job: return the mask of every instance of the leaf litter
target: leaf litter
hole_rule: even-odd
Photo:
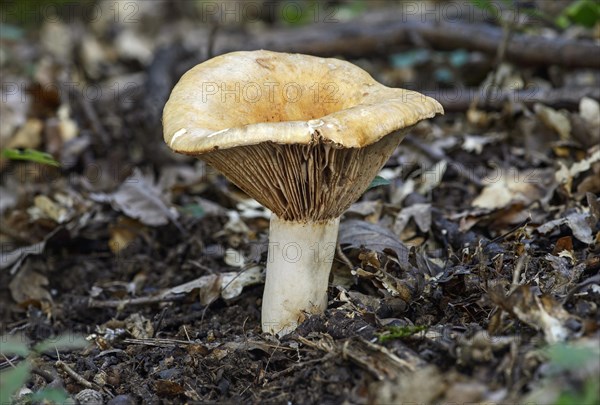
[[[100,397],[103,401],[166,402],[415,403],[513,402],[578,403],[585,397],[597,402],[599,315],[600,176],[598,100],[585,96],[572,109],[509,99],[501,109],[472,108],[416,126],[382,171],[379,186],[371,189],[343,216],[326,314],[308,317],[295,333],[281,339],[260,334],[260,306],[270,213],[200,163],[165,152],[160,131],[160,109],[176,77],[204,56],[189,49],[208,33],[197,27],[185,35],[189,44],[181,48],[160,45],[153,30],[107,18],[106,13],[91,27],[44,21],[42,45],[36,47],[26,35],[6,44],[11,54],[22,56],[2,66],[23,85],[10,95],[3,87],[1,146],[51,154],[44,160],[1,159],[2,182],[0,276],[5,294],[0,294],[0,328],[11,336],[22,332],[34,343],[72,331],[84,331],[92,345],[76,352],[45,353],[36,360],[38,372],[24,387],[32,393],[56,383],[73,398]],[[483,72],[479,85],[495,83],[504,89],[554,82],[599,82],[590,72],[519,67],[502,63],[495,72]],[[403,88],[397,77],[409,76],[427,83],[443,59],[439,51],[429,50],[419,56],[418,67],[395,66],[377,55],[352,62],[370,64],[371,73]],[[170,14],[134,1],[147,27],[165,25],[165,31],[180,32]],[[84,72],[76,88],[52,87],[67,80],[74,70]],[[461,51],[489,67],[492,61],[478,52]],[[90,98],[81,93],[92,88],[107,89],[101,97]],[[108,90],[113,83],[122,86],[116,100]],[[458,84],[472,79],[452,70]],[[27,66],[36,67],[33,76],[20,77]],[[35,97],[26,97],[23,89],[31,89]],[[4,359],[0,372],[12,366]],[[50,158],[61,167],[46,166]]]

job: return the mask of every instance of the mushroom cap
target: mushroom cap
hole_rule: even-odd
[[[163,112],[164,140],[174,151],[199,157],[220,171],[235,184],[284,220],[301,221],[324,221],[337,217],[364,192],[401,140],[405,129],[422,120],[443,112],[443,108],[436,100],[413,91],[391,88],[381,85],[359,67],[341,60],[260,50],[225,54],[198,65],[184,74],[173,90]]]
[[[443,112],[443,108],[436,100],[413,91],[386,87],[377,82],[361,68],[343,60],[260,50],[235,52],[218,56],[194,67],[184,74],[173,90],[163,112],[164,140],[174,151],[187,154],[202,154],[213,150],[269,142],[281,144],[311,144],[317,132],[321,140],[346,148],[360,148],[376,142],[390,133],[413,125],[422,120]]]

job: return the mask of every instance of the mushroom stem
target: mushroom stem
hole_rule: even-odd
[[[293,331],[303,319],[305,313],[321,313],[326,309],[328,280],[336,248],[340,217],[320,222],[299,222],[282,220],[273,213],[270,224],[269,245],[266,279],[262,305],[262,331],[270,333],[275,333],[281,336]]]

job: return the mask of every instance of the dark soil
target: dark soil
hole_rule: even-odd
[[[280,339],[260,332],[262,283],[248,284],[238,296],[227,300],[220,297],[220,283],[161,296],[165,291],[193,280],[265,265],[269,222],[261,206],[251,206],[259,214],[249,215],[248,197],[213,170],[190,158],[173,154],[163,143],[160,116],[169,91],[184,71],[208,58],[205,36],[216,35],[215,41],[258,28],[247,24],[227,24],[211,34],[211,24],[198,24],[194,36],[184,32],[194,20],[188,2],[177,2],[172,9],[157,1],[153,8],[132,1],[139,9],[139,23],[63,16],[60,25],[45,17],[39,25],[14,20],[14,38],[3,38],[3,113],[3,148],[35,149],[51,153],[61,167],[3,158],[0,286],[0,328],[3,336],[20,336],[32,344],[67,334],[87,337],[88,347],[49,351],[35,357],[27,388],[34,392],[46,387],[64,388],[73,399],[86,388],[100,392],[104,403],[525,403],[600,404],[600,329],[600,224],[600,163],[596,129],[579,109],[551,110],[572,124],[567,139],[539,107],[508,101],[502,110],[481,109],[449,113],[414,127],[383,170],[391,183],[371,189],[343,217],[325,314],[309,316],[297,331]],[[419,89],[449,86],[440,72],[457,53],[429,49],[419,62],[407,60],[414,49],[400,48],[381,55],[350,59],[386,85]],[[598,70],[501,64],[512,79],[558,87],[564,83],[600,84]],[[137,219],[106,199],[129,179],[158,192],[167,208],[177,211],[176,221],[155,207],[138,207]],[[501,70],[493,56],[466,51],[467,64],[449,69],[453,87]],[[41,124],[37,135],[17,135],[27,119]],[[7,354],[0,364],[6,371],[23,359]],[[232,252],[245,260],[240,267],[227,258]],[[396,64],[390,55],[402,55],[405,65]],[[11,84],[23,87],[15,101]],[[589,163],[579,171],[566,172],[582,162]],[[164,224],[152,224],[152,219],[165,215]],[[103,89],[102,96],[91,96],[92,89]],[[583,39],[592,34],[575,30]],[[124,33],[138,38],[128,43]]]

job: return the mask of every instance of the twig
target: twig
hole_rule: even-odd
[[[154,329],[152,336],[154,338],[160,330],[161,326],[162,328],[162,323],[164,319],[164,317],[169,308],[167,307],[165,307],[161,312],[159,318],[156,323],[156,324],[153,329]]]
[[[326,361],[334,357],[334,352],[330,353],[326,353],[323,357],[315,359],[305,361],[300,363],[296,363],[289,367],[283,370],[274,373],[270,376],[270,380],[272,381],[282,376],[291,372],[305,367],[310,365],[315,364]],[[266,372],[266,367],[265,370]]]
[[[355,268],[355,267],[346,255],[344,254],[340,244],[338,243],[336,246],[336,252],[338,256],[338,257],[352,272]]]
[[[279,349],[280,344],[279,341],[277,345],[269,357],[265,366],[264,370],[265,374],[266,374],[268,367],[272,358],[278,349]]]
[[[537,103],[541,103],[554,108],[563,108],[569,110],[578,110],[580,100],[584,97],[592,98],[596,100],[600,100],[600,88],[596,88],[592,86],[568,88],[546,89],[532,86],[521,90],[515,91],[501,91],[494,88],[493,96],[485,97],[487,90],[486,88],[461,88],[438,90],[422,90],[421,92],[426,95],[434,98],[440,102],[444,108],[446,112],[460,112],[468,110],[475,100],[479,100],[475,107],[484,110],[500,110],[507,102],[520,103],[530,107]],[[485,105],[481,100],[486,99]]]
[[[55,363],[55,367],[56,367],[62,370],[79,384],[87,388],[92,389],[100,390],[103,388],[96,384],[88,381],[76,372],[70,367],[65,363],[60,360]]]
[[[567,303],[574,295],[577,292],[583,288],[587,286],[592,284],[599,283],[600,285],[600,274],[599,274],[589,278],[578,284],[569,291],[562,301],[563,305]]]
[[[498,87],[499,73],[499,67],[501,66],[505,59],[507,47],[517,22],[517,15],[516,11],[513,15],[513,22],[511,23],[499,17],[503,33],[501,42],[498,45],[495,63],[495,68],[491,73],[491,84],[488,86],[483,104],[487,105],[492,93],[492,91]],[[473,101],[472,107],[476,107],[479,101],[476,97]]]
[[[159,296],[154,296],[140,297],[122,300],[113,300],[101,301],[93,299],[89,299],[88,303],[88,307],[93,308],[123,308],[129,305],[144,305],[160,303],[165,302],[171,302],[182,301],[185,297],[185,295],[181,295],[163,296],[157,295]]]
[[[8,364],[9,367],[13,367],[13,368],[17,367],[12,363],[17,360],[18,360],[19,356],[14,356],[12,357],[14,358],[10,359],[3,353],[1,353],[5,361],[5,364]],[[1,369],[5,368],[4,364],[0,364],[0,369]]]
[[[531,222],[531,217],[529,217],[522,222],[506,232],[490,240],[485,242],[484,247],[490,244],[499,242],[518,230],[525,227],[526,226]]]
[[[159,347],[174,347],[187,346],[192,345],[197,343],[192,341],[188,341],[172,339],[154,338],[149,338],[137,339],[131,338],[129,339],[124,339],[124,343],[131,344],[135,344],[148,346]]]

